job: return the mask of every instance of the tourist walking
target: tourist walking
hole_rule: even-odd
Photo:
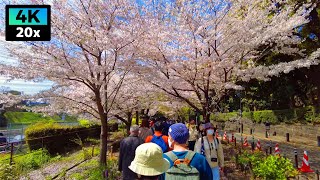
[[[135,152],[135,157],[134,159],[129,167],[129,169],[138,174],[138,179],[141,180],[158,180],[160,175],[167,171],[169,167],[169,162],[165,159],[163,157],[163,153],[161,147],[153,143],[146,143],[139,146],[138,146]],[[133,179],[135,178],[130,178]]]
[[[121,172],[122,172],[123,180],[132,180],[133,178],[137,178],[137,177],[136,173],[132,172],[128,167],[131,163],[135,157],[135,152],[136,148],[144,142],[139,136],[138,138],[139,128],[137,125],[133,125],[130,129],[130,135],[121,141],[120,145],[119,160],[118,170]]]
[[[210,166],[207,161],[205,157],[198,153],[191,151],[187,149],[187,142],[189,138],[189,131],[185,124],[180,123],[170,125],[169,132],[169,146],[174,150],[164,154],[164,157],[169,160],[170,164],[170,169],[163,175],[166,180],[176,179],[183,180],[195,179],[206,180],[212,179],[212,172]]]
[[[219,140],[219,139],[215,137],[215,132],[214,127],[211,123],[207,123],[204,127],[206,132],[206,136],[199,138],[197,142],[196,141],[195,151],[199,153],[204,150],[204,154],[212,170],[213,178],[213,180],[219,180],[220,178],[220,171],[222,172],[223,171],[224,163],[224,158],[222,145]]]
[[[145,141],[146,143],[151,142],[152,142],[160,146],[163,152],[167,152],[169,149],[168,138],[169,137],[162,134],[163,127],[163,123],[161,121],[157,121],[156,123],[155,121],[154,128],[155,130],[154,135],[150,136],[147,137]]]
[[[189,150],[194,151],[194,149],[195,143],[198,137],[198,131],[196,127],[195,122],[194,120],[190,120],[190,121],[187,125],[187,126],[189,130],[189,134],[190,138],[189,136],[188,146]]]
[[[143,119],[141,125],[139,129],[139,137],[143,139],[144,142],[148,136],[152,136],[153,135],[152,131],[149,127],[149,122],[147,117],[146,117],[144,118]]]

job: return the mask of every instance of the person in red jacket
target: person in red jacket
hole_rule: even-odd
[[[162,133],[163,127],[163,123],[161,121],[157,121],[154,125],[154,129],[155,129],[154,135],[150,136],[147,137],[145,141],[146,143],[151,142],[152,142],[158,145],[162,148],[162,150],[164,153],[168,151],[169,149],[168,140],[168,136],[163,135]]]

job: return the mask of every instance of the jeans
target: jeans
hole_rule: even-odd
[[[220,180],[220,171],[219,166],[212,168],[212,170],[213,180]]]

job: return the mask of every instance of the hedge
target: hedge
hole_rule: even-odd
[[[223,113],[215,114],[211,114],[210,119],[216,121],[220,121],[218,122],[222,121],[226,121],[233,118],[238,117],[236,116],[240,113],[236,112],[231,112],[229,113]]]
[[[243,117],[251,120],[254,122],[259,123],[263,123],[267,121],[268,121],[273,124],[277,124],[283,122],[288,123],[303,122],[316,123],[320,123],[320,107],[308,106],[306,107],[299,108],[280,110],[265,110],[261,111],[243,112],[242,115]],[[210,119],[212,120],[219,121],[226,121],[238,116],[239,112],[232,112],[228,113],[221,113],[216,115],[212,114]]]
[[[74,149],[81,148],[81,146],[76,142],[79,138],[83,141],[88,138],[99,138],[100,134],[101,126],[99,125],[93,125],[89,127],[84,127],[76,126],[78,127],[64,126],[60,125],[56,123],[38,123],[28,127],[25,132],[26,140],[28,146],[30,150],[36,150],[42,148],[47,149],[50,154],[54,154],[59,153],[59,154],[68,152]]]

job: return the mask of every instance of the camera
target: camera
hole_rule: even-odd
[[[217,162],[217,158],[211,158],[211,162]]]

